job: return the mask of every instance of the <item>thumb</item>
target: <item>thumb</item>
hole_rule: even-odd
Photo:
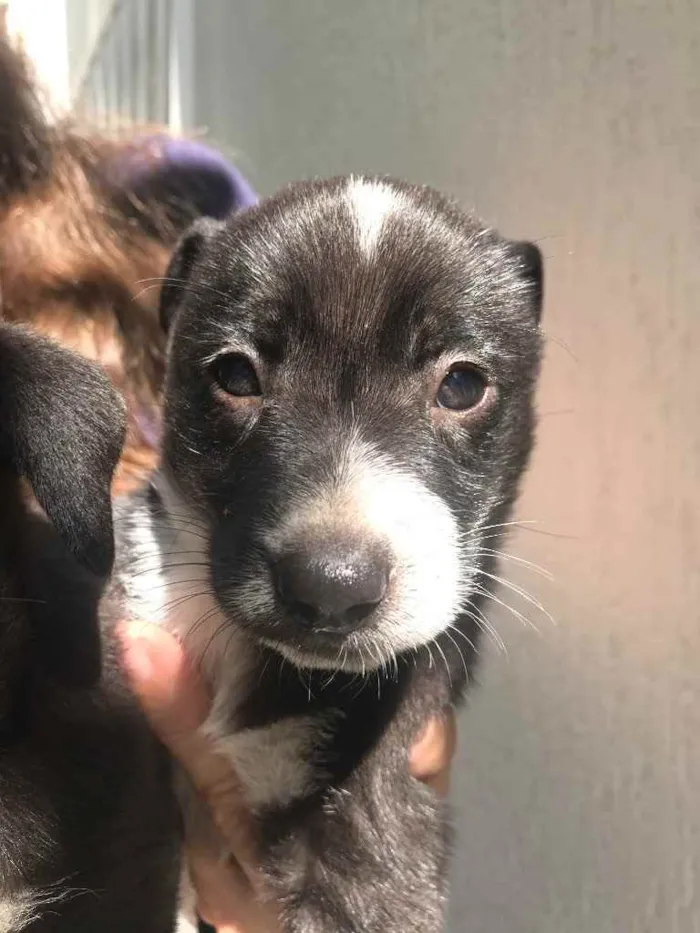
[[[206,719],[211,705],[211,697],[208,689],[188,660],[183,646],[177,638],[157,625],[143,622],[132,622],[120,629],[124,663],[132,686],[155,732],[177,760],[183,765],[197,789],[207,796],[220,793],[222,784],[229,786],[233,777],[231,767],[223,757],[212,751],[210,742],[201,732],[201,727]]]
[[[234,852],[242,870],[252,879],[256,877],[255,840],[250,818],[244,807],[244,794],[234,769],[226,758],[213,750],[211,740],[200,730],[211,707],[211,694],[188,660],[183,646],[179,640],[159,626],[141,622],[132,622],[121,630],[124,663],[132,685],[154,730],[176,760],[182,765],[194,787],[209,807],[213,820]]]

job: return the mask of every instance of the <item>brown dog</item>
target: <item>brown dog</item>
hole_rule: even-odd
[[[51,125],[42,112],[28,62],[4,40],[0,39],[0,317],[11,322],[26,322],[65,345],[102,364],[128,403],[127,443],[115,479],[115,492],[125,492],[137,485],[154,464],[159,434],[164,338],[157,320],[158,289],[173,245],[191,221],[202,214],[221,217],[256,200],[254,194],[231,166],[202,145],[155,135],[113,141],[65,124]]]

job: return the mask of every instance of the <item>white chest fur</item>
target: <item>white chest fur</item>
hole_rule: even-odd
[[[192,660],[201,668],[214,690],[214,704],[203,730],[214,742],[218,751],[230,760],[246,793],[249,806],[256,809],[272,805],[284,805],[310,791],[314,781],[313,752],[319,724],[304,716],[286,718],[263,728],[247,729],[236,726],[236,712],[257,679],[256,664],[257,654],[248,637],[225,618],[211,589],[209,570],[207,531],[202,521],[189,514],[179,501],[170,521],[156,517],[145,504],[130,514],[124,544],[122,583],[128,598],[127,611],[131,619],[142,619],[162,625],[182,640]],[[166,486],[160,490],[164,498],[172,493]]]

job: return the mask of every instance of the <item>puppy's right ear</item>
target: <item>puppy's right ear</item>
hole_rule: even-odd
[[[535,318],[539,324],[541,318],[544,295],[544,260],[540,249],[535,243],[528,241],[511,241],[510,246],[511,252],[518,262],[520,275],[529,284]]]
[[[181,239],[173,254],[164,278],[164,283],[161,290],[159,312],[161,326],[166,333],[170,330],[174,319],[182,303],[193,270],[207,243],[225,226],[224,222],[202,217],[193,223]]]

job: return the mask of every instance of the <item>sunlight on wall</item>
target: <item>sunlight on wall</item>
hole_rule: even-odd
[[[64,0],[8,0],[6,22],[8,34],[21,42],[34,64],[39,82],[44,91],[47,110],[53,115],[59,115],[68,109],[70,101],[69,95],[66,8]]]

